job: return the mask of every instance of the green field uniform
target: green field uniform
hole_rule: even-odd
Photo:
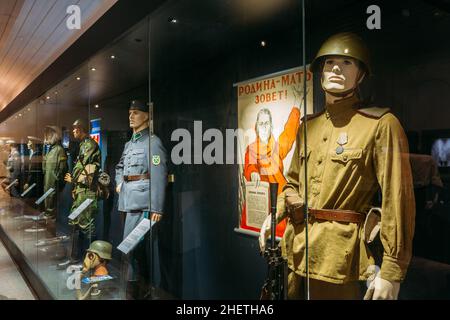
[[[359,109],[361,104],[355,96],[327,106],[324,112],[307,118],[307,151],[304,150],[304,131],[302,122],[297,139],[296,149],[287,176],[288,182],[278,200],[279,221],[285,216],[285,205],[284,200],[286,193],[295,192],[304,200],[304,185],[308,183],[308,207],[315,209],[334,209],[351,210],[365,214],[371,205],[379,189],[382,195],[382,209],[380,237],[383,247],[383,259],[380,276],[388,281],[402,281],[405,277],[412,253],[412,244],[415,216],[415,205],[407,139],[397,118],[387,109],[375,108]],[[288,259],[289,269],[299,276],[306,277],[306,261],[309,265],[309,274],[312,279],[340,285],[365,280],[372,274],[370,266],[375,264],[373,253],[362,239],[363,224],[320,220],[312,218],[308,222],[304,221],[296,224],[290,218],[281,243],[284,256]],[[305,253],[305,223],[309,223],[309,257]],[[304,168],[306,163],[309,171],[305,182]]]
[[[91,199],[95,201],[74,220],[69,222],[70,225],[78,226],[83,233],[94,233],[95,227],[95,216],[98,210],[97,199],[97,183],[95,179],[100,168],[101,156],[100,150],[98,144],[91,138],[87,136],[80,144],[80,149],[78,158],[72,172],[73,186],[74,184],[73,193],[74,199],[71,212],[83,203],[87,199]],[[82,181],[79,181],[79,177],[86,172],[85,168],[90,165],[94,165],[95,169],[93,173],[86,175]]]
[[[50,150],[47,154],[43,159],[42,165],[44,176],[44,193],[48,191],[50,188],[54,188],[55,192],[53,193],[45,199],[45,214],[47,217],[54,218],[56,217],[57,201],[57,193],[61,190],[64,185],[64,175],[68,172],[67,155],[64,149],[61,144],[58,143],[51,146]]]

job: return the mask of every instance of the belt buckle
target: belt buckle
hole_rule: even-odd
[[[126,182],[130,181],[128,179],[128,176],[124,176],[124,181]]]

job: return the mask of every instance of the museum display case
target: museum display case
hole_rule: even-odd
[[[166,2],[123,34],[50,85],[42,85],[41,93],[0,124],[0,235],[25,267],[27,276],[42,298],[55,299],[314,299],[448,299],[450,273],[448,172],[450,131],[445,103],[448,94],[450,13],[441,1],[348,1],[250,0],[214,1],[181,0]],[[277,213],[277,229],[270,230],[272,213]]]

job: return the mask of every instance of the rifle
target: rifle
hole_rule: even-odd
[[[270,194],[271,216],[271,237],[270,246],[265,249],[264,256],[267,260],[268,268],[268,276],[263,286],[260,299],[263,300],[287,300],[287,281],[288,271],[287,260],[281,256],[281,249],[276,242],[276,210],[278,187],[278,183],[270,183]]]

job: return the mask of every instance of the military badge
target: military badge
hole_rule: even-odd
[[[336,154],[338,155],[342,154],[345,150],[343,146],[348,143],[348,136],[346,132],[340,134],[337,140],[337,144],[339,144],[339,145],[336,150]]]
[[[160,155],[153,155],[152,160],[153,165],[158,166],[160,164],[161,160]]]

